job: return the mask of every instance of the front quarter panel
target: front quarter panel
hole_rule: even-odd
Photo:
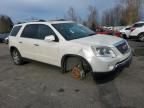
[[[144,32],[144,27],[139,27],[141,28],[137,28],[133,31],[132,31],[130,35],[133,36],[137,36],[141,33]]]
[[[87,46],[83,45],[70,42],[65,42],[61,44],[60,47],[60,55],[59,66],[61,66],[61,62],[62,58],[66,55],[74,55],[79,56],[83,58],[91,65],[93,73],[94,72],[107,72],[112,71],[117,63],[122,61],[128,58],[131,54],[131,50],[130,49],[129,53],[125,54],[124,55],[119,52],[114,46],[113,49],[118,52],[115,53],[117,54],[117,57],[113,58],[109,57],[99,57],[95,56],[95,55],[91,47],[89,46]]]
[[[88,63],[89,62],[91,57],[89,56],[93,56],[93,54],[90,48],[91,47],[89,47],[82,45],[78,44],[74,44],[70,42],[62,42],[64,43],[60,44],[59,48],[60,48],[59,52],[60,50],[60,55],[59,66],[61,66],[61,62],[62,58],[66,55],[74,55],[79,56],[85,59],[85,61],[86,59]]]

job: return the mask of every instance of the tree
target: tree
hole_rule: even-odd
[[[116,19],[115,21],[116,17],[115,12],[113,9],[110,9],[108,10],[103,13],[102,20],[102,24],[106,26],[112,26],[116,25]]]
[[[5,15],[0,15],[0,33],[6,33],[10,32],[13,26],[13,22],[12,22],[11,18]]]
[[[140,16],[141,2],[143,1],[139,0],[121,0],[121,1],[123,5],[124,11],[123,9],[122,16],[122,20],[127,24],[131,24],[139,20],[140,20]]]
[[[138,21],[139,19],[140,21],[141,13],[140,15],[141,11],[142,3],[143,0],[119,0],[120,2],[113,8],[104,12],[102,16],[102,24],[105,25],[111,26],[122,25],[130,25]]]
[[[90,6],[88,8],[88,22],[87,20],[88,24],[87,25],[93,30],[95,31],[96,30],[96,26],[98,22],[98,13],[96,9],[96,7]]]
[[[77,18],[76,12],[73,7],[70,7],[68,11],[68,19],[76,22],[78,21],[78,16]]]

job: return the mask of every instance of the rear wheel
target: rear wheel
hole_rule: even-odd
[[[143,42],[144,42],[144,33],[141,33],[139,36],[139,40]]]
[[[11,54],[14,64],[18,65],[22,65],[23,63],[22,57],[21,56],[18,50],[17,49],[13,49],[11,52]]]
[[[126,34],[122,34],[122,36],[124,39],[128,39],[127,38]]]

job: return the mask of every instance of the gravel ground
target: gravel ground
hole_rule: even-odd
[[[144,108],[144,56],[142,56],[144,52],[144,44],[136,41],[129,41],[130,45],[134,48],[136,52],[131,66],[116,74],[116,72],[108,75],[104,76],[101,83],[93,80],[90,74],[84,81],[76,80],[72,78],[70,73],[64,74],[60,73],[60,68],[45,64],[41,63],[35,62],[28,63],[22,66],[15,66],[12,62],[9,53],[8,46],[4,44],[0,44],[0,108]]]

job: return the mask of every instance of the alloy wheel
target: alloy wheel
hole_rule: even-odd
[[[143,42],[144,42],[144,34],[141,34],[139,40]]]
[[[19,59],[19,54],[15,49],[12,53],[12,55],[13,59],[16,64],[19,64],[20,58]]]

